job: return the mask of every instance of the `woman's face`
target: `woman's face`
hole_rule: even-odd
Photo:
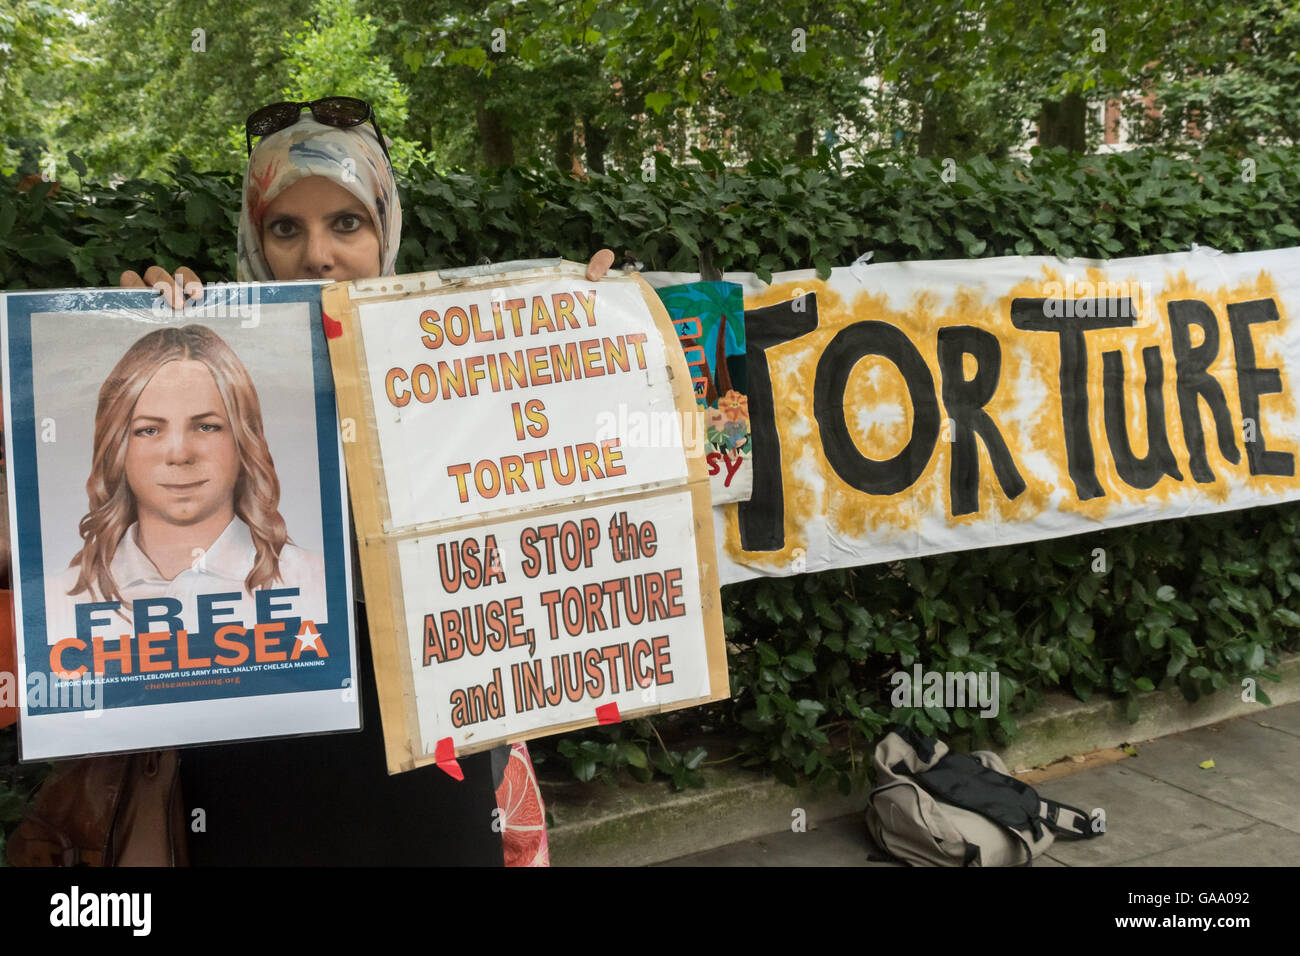
[[[193,525],[223,513],[233,517],[234,493],[241,467],[225,406],[210,369],[196,360],[176,360],[163,365],[147,384],[136,403],[130,422],[126,458],[126,478],[137,504],[140,520],[150,518],[181,526]]]
[[[316,279],[340,281],[378,276],[381,270],[377,227],[363,203],[346,188],[323,176],[311,176],[300,180],[280,193],[265,211],[261,236],[263,252],[276,280]]]

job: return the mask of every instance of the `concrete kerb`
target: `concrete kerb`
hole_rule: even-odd
[[[1175,686],[1142,694],[1138,721],[1131,723],[1124,716],[1124,702],[1106,698],[1083,702],[1067,694],[1050,694],[1036,711],[1020,720],[1021,735],[1000,753],[1006,765],[1014,770],[1043,766],[1061,758],[1098,749],[1175,734],[1236,717],[1265,712],[1269,705],[1242,701],[1242,687],[1233,685],[1191,704]],[[1300,701],[1300,654],[1282,656],[1277,672],[1283,681],[1257,680],[1257,687],[1265,692],[1275,707]]]
[[[544,785],[544,796],[555,825],[548,830],[552,865],[603,866],[639,866],[652,864],[790,828],[797,810],[803,809],[807,827],[864,809],[866,794],[859,792],[846,797],[836,791],[816,792],[809,786],[792,788],[771,778],[737,768],[709,768],[704,772],[709,784],[705,789],[676,792],[665,781],[623,788]]]
[[[552,864],[559,866],[646,866],[791,828],[800,808],[809,830],[821,822],[864,811],[867,793],[860,791],[847,796],[806,786],[791,788],[768,777],[734,767],[706,768],[707,789],[676,792],[665,781],[615,788],[597,784],[543,784],[544,796],[555,825],[548,830]],[[1051,693],[1035,712],[1019,720],[1021,735],[1000,754],[1012,769],[1041,766],[1071,755],[1181,732],[1234,717],[1266,712],[1266,704],[1242,702],[1240,687],[1232,686],[1193,704],[1186,701],[1176,687],[1143,694],[1139,720],[1130,724],[1123,715],[1123,702],[1105,698],[1082,702],[1065,693]],[[1259,682],[1275,706],[1300,701],[1300,654],[1284,656],[1278,668],[1282,683]]]

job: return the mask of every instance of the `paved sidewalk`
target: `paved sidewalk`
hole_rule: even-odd
[[[1041,795],[1085,810],[1104,809],[1108,831],[1100,839],[1072,842],[1058,839],[1046,856],[1034,861],[1034,866],[1300,866],[1300,704],[1291,704],[1135,745],[1137,756],[1034,785]],[[808,819],[806,833],[784,831],[668,861],[663,866],[888,866],[869,839],[860,814],[822,821]],[[1201,769],[1201,762],[1214,760],[1213,769]]]

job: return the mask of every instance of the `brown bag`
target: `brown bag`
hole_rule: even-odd
[[[7,841],[6,852],[12,866],[187,866],[188,858],[177,750],[84,758],[53,770],[34,796],[19,825]]]

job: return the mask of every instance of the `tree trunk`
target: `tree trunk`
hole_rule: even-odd
[[[591,172],[603,174],[606,172],[605,161],[605,152],[608,146],[609,137],[605,129],[597,125],[589,118],[584,118],[583,123],[584,131],[586,167]]]
[[[713,255],[714,251],[711,242],[705,241],[699,244],[700,250],[699,258],[701,279],[705,281],[722,281],[722,273],[714,266]]]
[[[1071,152],[1082,153],[1086,146],[1086,101],[1080,93],[1069,93],[1060,101],[1041,101],[1041,110],[1039,120],[1038,143],[1043,147],[1061,146]]]
[[[575,143],[574,130],[571,122],[564,122],[555,129],[555,166],[563,172],[570,172],[574,166],[574,147]]]
[[[814,154],[815,150],[815,131],[811,125],[806,125],[799,130],[796,136],[795,147],[796,154],[800,156],[809,156]]]
[[[498,109],[485,107],[481,99],[476,105],[476,120],[485,162],[490,167],[508,166],[515,164],[515,154],[512,134],[504,112]]]
[[[714,380],[716,384],[716,393],[721,396],[733,390],[727,363],[726,348],[726,314],[720,316],[715,354],[714,371]]]
[[[918,139],[918,156],[922,158],[929,158],[935,154],[940,135],[941,127],[938,107],[932,104],[928,104],[923,107],[921,126]]]

